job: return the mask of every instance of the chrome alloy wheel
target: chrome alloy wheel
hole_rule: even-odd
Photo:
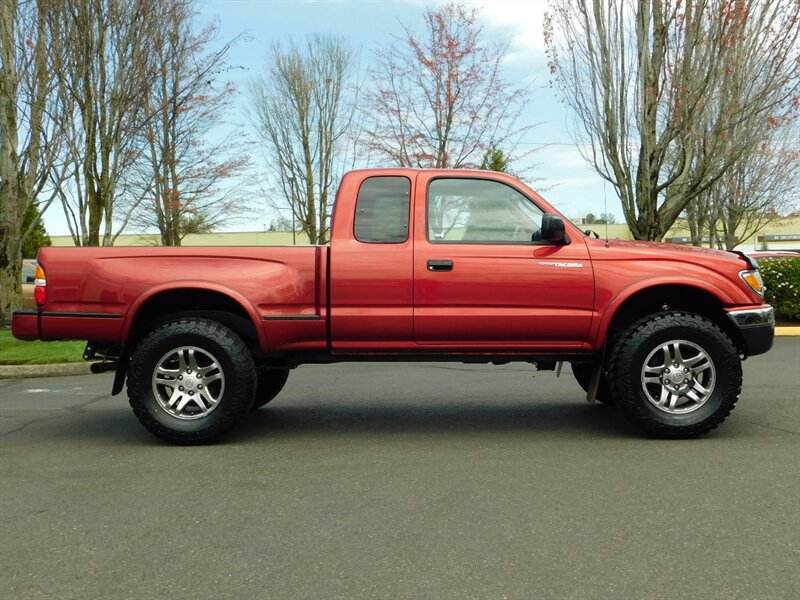
[[[215,409],[224,392],[225,384],[224,374],[218,360],[206,350],[192,346],[183,346],[172,350],[158,361],[152,376],[152,386],[154,395],[161,408],[173,417],[186,420],[198,419],[206,416]]]
[[[658,409],[670,414],[684,414],[699,409],[711,396],[716,382],[716,373],[713,362],[707,353],[698,345],[686,340],[672,340],[657,347],[648,356],[644,363],[641,374],[642,388],[648,400]]]

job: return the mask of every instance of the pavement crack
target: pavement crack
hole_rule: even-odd
[[[23,423],[18,427],[0,434],[0,440],[14,434],[23,431],[31,426],[77,414],[81,414],[86,412],[87,407],[95,403],[108,399],[108,394],[102,394],[82,403],[66,407],[59,409],[59,414],[35,418]]]
[[[800,435],[800,431],[795,431],[761,423],[752,420],[742,419],[747,423],[762,428],[769,430],[785,433],[796,436]]]
[[[44,417],[39,418],[28,421],[22,424],[16,428],[0,434],[0,439],[6,438],[11,435],[22,431],[33,425],[61,418],[68,415],[59,414],[59,415]]]

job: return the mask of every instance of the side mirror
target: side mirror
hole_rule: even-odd
[[[547,213],[543,215],[541,227],[541,237],[542,241],[550,242],[556,244],[566,244],[566,238],[565,227],[562,219],[556,215]]]

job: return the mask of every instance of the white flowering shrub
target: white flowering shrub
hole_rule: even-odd
[[[800,258],[775,258],[771,259],[759,259],[759,266],[766,289],[765,297],[767,302],[774,306],[776,311],[776,316],[793,320],[800,321]]]

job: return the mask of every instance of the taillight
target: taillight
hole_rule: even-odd
[[[38,266],[35,273],[35,277],[34,300],[37,306],[41,306],[45,304],[47,299],[46,288],[46,277],[44,269],[40,266]]]

